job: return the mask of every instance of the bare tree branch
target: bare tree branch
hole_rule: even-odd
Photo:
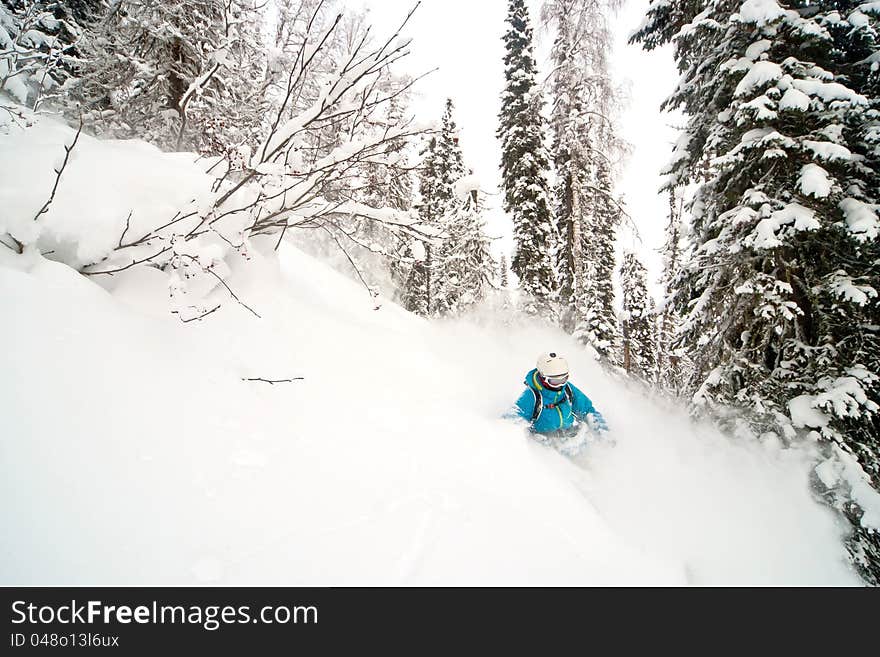
[[[209,310],[197,316],[187,319],[180,318],[179,311],[171,311],[178,315],[178,317],[182,323],[187,323],[193,321],[200,320],[218,310],[221,306],[221,304],[217,304],[216,306]]]
[[[64,159],[60,168],[54,170],[57,175],[50,196],[41,208],[36,214],[33,219],[34,222],[43,214],[48,211],[48,209],[54,199],[60,180],[69,160],[70,154],[76,145],[83,128],[83,118],[80,114],[79,125],[75,137],[70,145],[64,145],[65,153]]]
[[[360,280],[372,298],[376,298],[376,294],[364,278],[359,269],[349,254],[336,237],[325,225],[321,225],[322,229],[329,234],[336,244],[346,257]]]
[[[197,258],[188,254],[181,254],[182,256],[187,258],[198,265],[199,265],[202,270],[210,274],[220,282],[234,299],[242,306],[251,312],[255,317],[260,318],[262,317],[249,306],[242,301],[232,290],[226,282],[210,267],[202,267]]]
[[[130,225],[130,220],[134,211],[130,211],[127,217],[126,222],[125,228],[120,236],[117,246],[118,250],[119,249],[123,248],[122,242],[125,236],[129,229]]]
[[[292,382],[300,380],[304,380],[304,377],[296,377],[289,379],[268,379],[257,377],[253,378],[242,378],[241,381],[252,381],[265,382],[270,384]]]
[[[18,254],[23,253],[23,244],[17,240],[13,236],[6,234],[13,242],[14,246],[11,246],[1,239],[0,238],[0,242],[5,246],[14,252]]]
[[[88,265],[79,271],[84,275],[100,275],[104,274],[111,275],[128,269],[136,265],[151,261],[163,254],[171,250],[171,246],[167,246],[156,253],[141,259],[133,261],[127,265],[116,268],[106,270],[94,271],[87,271],[87,268],[96,265]]]

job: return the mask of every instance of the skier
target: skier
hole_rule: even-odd
[[[569,367],[566,359],[553,351],[539,356],[536,368],[528,372],[524,382],[527,388],[516,402],[515,415],[531,422],[531,430],[539,434],[564,436],[576,434],[580,426],[578,421],[585,422],[596,431],[607,431],[608,427],[602,415],[596,410],[591,401],[584,393],[568,381],[569,375]]]

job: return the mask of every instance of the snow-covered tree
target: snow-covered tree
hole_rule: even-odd
[[[171,272],[175,299],[184,299],[195,280],[221,281],[226,269],[222,256],[232,248],[246,257],[250,238],[261,235],[276,235],[276,248],[292,229],[318,229],[329,233],[340,247],[347,236],[339,227],[344,220],[367,218],[384,224],[401,235],[426,240],[434,235],[421,229],[415,213],[391,207],[373,207],[340,194],[352,177],[372,163],[390,166],[395,155],[386,148],[398,139],[410,139],[424,132],[407,120],[379,131],[372,129],[391,99],[380,83],[390,75],[389,66],[407,54],[409,42],[395,34],[374,44],[359,39],[342,63],[329,71],[322,61],[339,20],[322,30],[308,29],[288,76],[284,96],[253,137],[257,145],[243,153],[237,165],[230,159],[218,159],[210,169],[217,178],[211,192],[184,206],[162,226],[129,231],[128,224],[111,253],[82,268],[87,275],[110,274],[144,261]],[[321,88],[310,105],[284,120],[304,89]],[[212,312],[192,302],[177,302],[179,313]],[[328,135],[333,137],[329,146],[322,141]]]
[[[684,196],[682,187],[669,190],[669,214],[662,251],[662,264],[661,283],[663,291],[663,297],[658,313],[658,342],[656,382],[665,391],[678,395],[681,382],[689,379],[689,364],[686,346],[676,343],[678,323],[678,315],[675,310],[675,297],[679,289],[676,282],[681,270],[681,260],[682,242],[684,238],[682,225]]]
[[[485,224],[482,213],[484,203],[475,180],[470,176],[458,180],[456,186],[456,195],[451,212],[444,218],[443,227],[442,262],[437,272],[442,282],[440,288],[439,311],[445,314],[456,314],[481,301],[488,289],[492,287],[497,265],[490,253],[490,241],[485,233]]]
[[[612,187],[609,168],[605,162],[599,160],[594,164],[593,173],[595,184],[584,197],[588,207],[583,240],[585,256],[589,263],[583,268],[589,276],[589,285],[585,287],[589,293],[584,314],[579,316],[573,333],[581,342],[592,347],[602,361],[612,365],[619,365],[621,361],[620,327],[615,309],[615,297],[613,283],[615,267],[615,244],[622,213],[622,205],[610,195]]]
[[[622,323],[623,335],[623,350],[622,365],[627,372],[646,381],[652,381],[656,371],[656,326],[653,303],[647,291],[647,271],[635,253],[628,252],[624,254],[621,271],[622,301],[623,319]]]
[[[432,244],[416,240],[410,242],[405,254],[413,262],[402,293],[403,306],[410,311],[426,317],[436,308],[435,291],[432,286],[432,277],[434,261]],[[431,136],[421,154],[423,159],[419,168],[418,187],[418,195],[416,205],[422,224],[437,228],[444,210],[437,203],[437,188],[439,184],[436,165],[437,137]]]
[[[459,142],[459,131],[454,118],[454,105],[452,99],[447,99],[434,154],[434,171],[437,181],[433,199],[435,216],[442,217],[453,211],[456,203],[456,182],[466,175],[462,152]]]
[[[107,17],[82,45],[84,60],[81,67],[82,78],[79,89],[87,120],[92,130],[123,137],[141,137],[170,149],[189,149],[214,154],[222,152],[225,146],[252,143],[265,112],[261,84],[266,63],[260,33],[260,10],[252,0],[129,0],[115,4]]]
[[[406,285],[405,307],[422,315],[455,314],[482,299],[486,286],[491,284],[497,266],[489,253],[489,241],[484,232],[483,204],[476,180],[466,173],[455,120],[453,102],[448,98],[438,134],[429,141],[420,167],[418,208],[422,224],[438,230],[437,238],[417,248],[417,255],[422,256],[415,261]]]
[[[555,34],[551,55],[553,65],[550,79],[553,102],[550,121],[553,137],[552,151],[556,182],[554,197],[556,219],[560,236],[557,265],[560,273],[559,301],[563,328],[576,333],[606,360],[617,363],[616,348],[619,331],[615,317],[611,278],[614,270],[614,242],[620,214],[613,188],[613,171],[626,145],[618,135],[615,119],[619,104],[617,91],[610,76],[608,57],[613,44],[608,18],[618,4],[604,0],[547,0],[542,9],[543,20]]]
[[[686,386],[697,404],[744,434],[777,436],[787,441],[806,434],[836,448],[878,491],[880,484],[880,336],[878,325],[880,168],[878,160],[878,10],[874,5],[856,2],[817,2],[808,6],[762,0],[740,2],[665,0],[653,2],[647,20],[634,38],[649,48],[673,41],[682,81],[666,104],[686,111],[689,120],[670,167],[671,185],[700,183],[690,208],[693,233],[677,282],[677,309],[682,318],[680,338],[692,351],[695,372]],[[880,584],[880,528],[868,523],[851,492],[866,484],[841,465],[837,486],[826,476],[822,480],[833,502],[853,520],[852,556],[867,580]]]
[[[504,208],[513,218],[515,252],[511,265],[527,298],[526,311],[549,311],[556,294],[557,282],[555,267],[557,232],[550,209],[547,178],[548,161],[543,134],[545,122],[542,116],[542,94],[535,81],[536,67],[533,56],[532,35],[528,13],[524,0],[509,0],[507,21],[508,28],[503,38],[505,46],[505,89],[502,94],[498,133],[502,146],[502,182],[504,194]]]
[[[65,2],[54,0],[5,0],[0,6],[0,91],[5,91],[19,102],[35,109],[43,101],[57,96],[63,101],[69,87],[76,78],[81,57],[79,42],[85,30],[93,25],[108,9],[105,0],[76,0]]]

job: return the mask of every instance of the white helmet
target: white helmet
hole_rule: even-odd
[[[561,387],[567,381],[569,373],[569,368],[567,360],[553,351],[539,356],[537,363],[537,370],[541,377],[552,386],[557,387]]]

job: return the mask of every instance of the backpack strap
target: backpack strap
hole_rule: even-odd
[[[532,422],[536,421],[544,408],[555,408],[561,404],[559,403],[554,403],[546,405],[543,405],[543,399],[540,391],[533,388],[530,388],[535,396],[535,405],[532,416]],[[564,387],[564,393],[569,405],[573,407],[573,394],[569,384],[566,383]]]
[[[530,387],[535,397],[535,404],[532,415],[532,422],[536,421],[540,415],[543,409],[543,400],[540,391]]]

